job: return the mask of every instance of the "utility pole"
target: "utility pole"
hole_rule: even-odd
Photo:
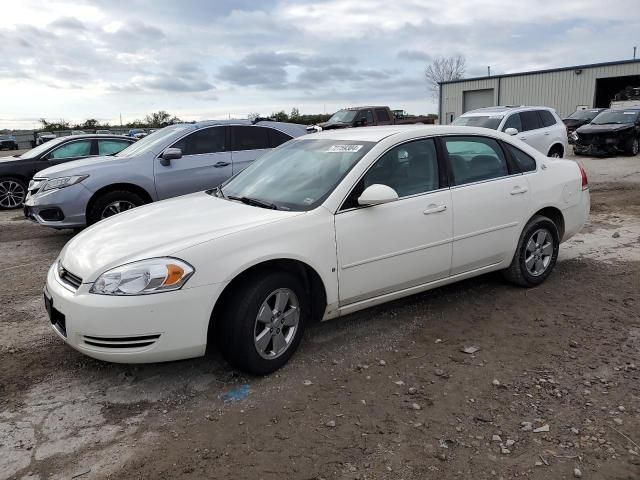
[[[490,66],[487,66],[488,76],[489,78],[491,75]]]
[[[120,117],[120,125],[122,128],[122,118],[121,111],[119,115]]]
[[[633,49],[633,60],[636,60],[636,54],[637,46],[634,46]]]

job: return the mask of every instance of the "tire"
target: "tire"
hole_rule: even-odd
[[[554,145],[549,151],[547,156],[549,157],[556,158],[563,158],[563,148],[557,145]]]
[[[551,273],[557,261],[560,240],[557,227],[551,219],[537,214],[526,225],[521,235],[511,265],[503,273],[507,280],[522,287],[533,287],[542,284]],[[544,238],[539,237],[540,233],[544,231]],[[550,248],[545,246],[551,241]],[[540,257],[536,262],[536,256]]]
[[[91,225],[103,219],[116,214],[145,204],[144,199],[139,195],[133,192],[125,190],[118,190],[105,193],[99,197],[93,204],[87,216],[87,225]]]
[[[239,288],[226,299],[222,316],[215,327],[218,345],[226,361],[235,368],[253,375],[265,375],[280,369],[295,352],[303,336],[305,325],[309,317],[310,305],[308,295],[300,278],[286,271],[272,271],[255,274],[239,284]],[[280,313],[274,317],[273,313],[280,293],[289,295]],[[297,322],[293,323],[297,312]]]
[[[0,210],[7,210],[19,208],[21,207],[25,199],[27,192],[27,184],[21,179],[13,177],[0,177]]]
[[[624,148],[626,155],[631,156],[635,156],[637,155],[639,150],[640,150],[640,142],[638,138],[636,137],[632,137],[634,138],[630,138],[625,142],[625,146]]]

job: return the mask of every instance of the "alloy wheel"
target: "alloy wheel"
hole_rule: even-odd
[[[131,209],[137,207],[134,203],[124,200],[118,200],[120,201],[115,201],[108,204],[104,209],[101,215],[101,219],[103,219]]]
[[[539,276],[543,274],[550,265],[554,250],[554,242],[552,234],[546,228],[542,228],[535,231],[530,237],[525,250],[525,265],[529,273],[533,276]]]
[[[272,360],[282,355],[292,343],[297,333],[300,316],[299,302],[295,293],[291,289],[281,288],[270,293],[259,308],[254,327],[254,345],[259,355],[264,359]]]
[[[13,180],[4,180],[0,182],[0,206],[4,208],[17,208],[23,203],[26,192],[24,186]]]

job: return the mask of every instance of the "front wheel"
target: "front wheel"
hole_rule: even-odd
[[[98,197],[88,213],[87,220],[87,224],[91,225],[101,220],[133,208],[143,205],[146,201],[139,195],[130,191],[123,190],[121,191],[114,191],[108,192]]]
[[[253,275],[243,282],[226,300],[222,317],[215,319],[218,344],[226,360],[233,366],[248,373],[256,375],[266,375],[282,367],[294,353],[301,341],[310,310],[308,296],[299,278],[289,272],[277,271]]]
[[[19,208],[23,203],[26,197],[27,189],[25,182],[20,179],[11,177],[0,177],[0,208],[5,210]]]
[[[546,217],[537,215],[528,222],[522,233],[513,259],[510,266],[503,272],[506,279],[515,284],[524,287],[531,287],[539,285],[550,275],[557,261],[560,240],[557,227],[553,221]]]
[[[635,156],[638,154],[640,147],[638,138],[629,138],[625,143],[625,153],[630,156]]]

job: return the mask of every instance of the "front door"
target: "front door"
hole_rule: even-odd
[[[154,171],[156,189],[159,199],[164,199],[216,187],[229,178],[232,174],[231,152],[225,146],[225,126],[215,126],[196,131],[178,141],[170,147],[181,149],[183,155],[180,159],[171,160],[168,165],[163,165],[158,157],[154,161]]]
[[[453,229],[453,250],[451,276],[497,264],[508,258],[513,252],[523,226],[523,221],[529,198],[529,186],[526,178],[518,172],[512,171],[505,154],[498,142],[494,139],[480,136],[452,136],[442,138],[449,166],[452,200],[454,212]]]
[[[441,188],[437,154],[434,139],[422,139],[396,146],[378,159],[356,186],[335,218],[340,304],[345,305],[444,278],[449,275],[451,257],[452,223],[451,194],[449,188]],[[365,188],[374,184],[384,184],[394,189],[400,198],[396,201],[381,205],[362,207],[358,205],[357,199]]]

